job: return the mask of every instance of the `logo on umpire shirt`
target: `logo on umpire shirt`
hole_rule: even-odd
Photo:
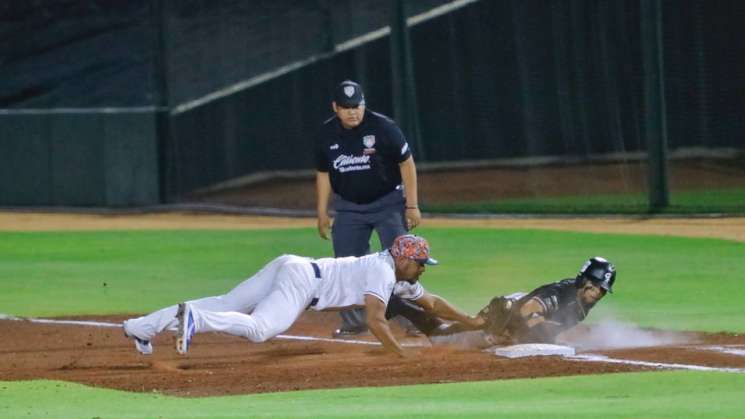
[[[333,161],[332,165],[334,169],[341,173],[357,171],[371,170],[370,156],[366,155],[361,156],[347,155],[341,154]]]
[[[363,144],[365,147],[364,151],[363,149],[363,154],[366,155],[375,154],[376,150],[375,150],[374,146],[376,142],[375,137],[374,135],[367,135],[363,137]]]

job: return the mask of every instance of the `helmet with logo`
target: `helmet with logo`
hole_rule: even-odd
[[[612,293],[612,287],[616,278],[616,270],[613,264],[601,257],[593,257],[584,263],[577,275],[575,283],[578,288],[581,287],[585,279],[602,288],[607,291]]]

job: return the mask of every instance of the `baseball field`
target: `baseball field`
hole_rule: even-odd
[[[430,218],[417,233],[427,237],[441,265],[429,268],[421,280],[430,292],[442,295],[473,314],[493,296],[527,290],[544,283],[572,276],[589,256],[603,255],[619,268],[615,292],[604,299],[581,327],[563,338],[578,351],[576,356],[506,358],[466,347],[431,347],[423,337],[408,337],[399,329],[396,334],[417,355],[403,360],[383,352],[370,336],[346,343],[328,339],[339,320],[335,313],[305,313],[293,328],[265,344],[253,344],[234,337],[215,334],[197,335],[188,356],[178,356],[168,332],[154,340],[155,354],[140,356],[118,326],[121,320],[185,300],[223,293],[278,255],[288,253],[319,257],[330,256],[331,246],[317,237],[313,220],[188,214],[88,215],[3,212],[0,221],[0,417],[120,418],[337,417],[742,417],[745,407],[745,324],[744,289],[745,218],[612,218],[447,220]]]

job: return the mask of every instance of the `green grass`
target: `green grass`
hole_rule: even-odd
[[[667,373],[626,374],[379,388],[342,389],[186,400],[154,394],[136,394],[50,381],[0,382],[0,417],[83,417],[87,418],[168,417],[376,417],[656,417],[740,417],[743,409],[744,374],[675,372]],[[573,276],[585,258],[603,254],[619,266],[615,293],[607,297],[590,316],[590,322],[609,315],[644,326],[691,330],[745,332],[745,308],[744,266],[745,243],[710,239],[519,230],[426,228],[418,232],[428,238],[441,265],[429,268],[422,280],[426,287],[474,313],[494,295],[529,289],[546,282]],[[312,256],[330,256],[330,243],[318,239],[314,229],[270,231],[176,231],[0,233],[0,313],[31,316],[126,313],[143,313],[186,299],[223,293],[279,254],[290,253]]]
[[[590,318],[610,314],[643,326],[691,330],[744,332],[745,290],[741,282],[745,274],[742,256],[745,252],[745,243],[722,240],[655,236],[618,235],[528,230],[458,229],[430,228],[419,232],[429,238],[441,266],[429,267],[422,280],[428,289],[473,312],[485,304],[491,296],[531,289],[540,284],[573,276],[585,259],[599,254],[608,258],[618,266],[617,292],[607,297]],[[183,300],[224,293],[276,256],[285,253],[313,256],[329,256],[331,243],[318,239],[312,228],[275,231],[169,231],[50,233],[0,233],[0,313],[28,316],[91,314],[144,313]]]
[[[22,315],[106,314],[146,312],[167,303],[225,292],[275,257],[289,251],[305,255],[326,256],[332,254],[329,245],[307,231],[214,231],[81,232],[65,233],[0,233],[0,281],[4,290],[0,295],[0,312]]]
[[[545,197],[491,200],[453,204],[423,205],[423,210],[432,213],[522,213],[547,214],[565,213],[574,214],[644,214],[650,212],[647,195],[640,193],[608,194],[609,195],[579,195],[556,197]],[[658,212],[672,214],[722,213],[739,214],[745,213],[745,189],[739,188],[727,189],[673,191],[670,196],[671,202],[670,207]]]
[[[535,379],[527,379],[378,388],[354,388],[335,390],[323,390],[194,399],[183,399],[154,394],[142,394],[90,388],[75,384],[51,381],[11,382],[0,383],[0,417],[17,418],[228,418],[298,417],[313,418],[370,418],[391,417],[447,418],[456,417],[479,418],[503,417],[508,418],[543,417],[558,418],[740,418],[745,408],[742,391],[745,386],[745,374],[685,372],[657,372]]]

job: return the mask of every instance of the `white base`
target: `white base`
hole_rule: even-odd
[[[503,347],[495,346],[483,350],[497,356],[511,358],[517,358],[533,356],[571,356],[575,355],[575,350],[573,347],[549,344],[522,344]]]

